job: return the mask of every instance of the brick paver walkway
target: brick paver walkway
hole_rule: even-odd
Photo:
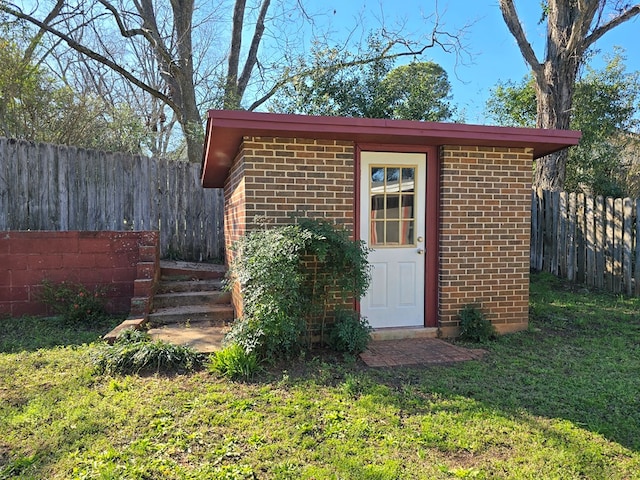
[[[451,344],[439,339],[431,338],[416,339],[388,340],[370,342],[368,349],[359,356],[369,367],[386,367],[412,365],[428,365],[449,364],[457,362],[480,359],[486,352],[480,349],[469,349]]]

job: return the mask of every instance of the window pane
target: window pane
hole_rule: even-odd
[[[371,186],[372,192],[384,192],[384,168],[378,167],[371,167]]]
[[[414,195],[402,195],[402,218],[407,219],[413,219],[414,215]]]
[[[402,171],[402,178],[403,182],[408,181],[412,181],[414,180],[415,170],[414,168],[403,168]]]
[[[398,244],[400,236],[400,221],[390,221],[392,222],[387,222],[386,227],[386,244]]]
[[[387,168],[386,180],[387,182],[386,191],[392,193],[399,191],[400,173],[400,168]]]
[[[384,245],[384,221],[376,221],[372,223],[371,235],[370,244],[373,245]]]
[[[373,195],[371,198],[371,218],[376,218],[380,219],[384,218],[384,195]]]
[[[400,210],[399,205],[400,199],[399,195],[387,195],[387,203],[386,218],[390,218],[395,219],[400,218]]]
[[[404,245],[409,245],[414,244],[414,221],[403,221],[402,224],[401,240],[400,243]]]

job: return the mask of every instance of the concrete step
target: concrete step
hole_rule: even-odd
[[[402,340],[426,338],[438,338],[438,328],[426,327],[394,327],[392,328],[382,328],[374,329],[371,333],[371,338],[373,341]]]
[[[202,323],[211,326],[225,326],[233,321],[234,313],[233,307],[228,304],[222,304],[220,305],[194,305],[175,307],[168,307],[158,309],[149,315],[149,321],[152,327],[174,324],[189,324]]]
[[[185,292],[219,291],[223,289],[224,283],[222,279],[210,279],[208,280],[191,280],[161,281],[158,286],[156,294]]]
[[[222,279],[225,277],[227,270],[226,266],[218,264],[199,263],[195,262],[172,261],[162,260],[160,264],[162,280],[185,281],[192,280],[201,280]]]
[[[176,324],[150,329],[149,333],[154,340],[161,340],[173,344],[189,346],[202,353],[210,353],[218,351],[222,349],[222,341],[229,327],[211,326],[204,326],[200,324],[186,326],[174,325]]]
[[[176,307],[194,305],[211,305],[230,304],[231,300],[231,296],[230,292],[218,291],[186,291],[182,292],[177,292],[158,294],[154,296],[153,304],[155,309],[160,309],[170,307]]]

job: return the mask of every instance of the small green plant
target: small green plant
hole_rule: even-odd
[[[93,356],[93,362],[98,374],[123,374],[189,372],[201,368],[204,362],[204,356],[187,346],[176,345],[158,340],[153,341],[147,333],[143,331],[128,329],[123,332],[113,345],[105,345],[98,349]]]
[[[209,365],[209,371],[212,373],[234,379],[242,378],[247,379],[251,377],[259,371],[260,367],[258,356],[253,352],[247,352],[240,344],[232,344],[227,346],[223,349],[213,354]]]
[[[354,311],[344,310],[337,310],[335,313],[335,321],[330,330],[328,340],[329,346],[339,352],[347,353],[352,355],[360,353],[366,349],[371,337],[370,336],[372,329],[367,320]]]
[[[472,305],[466,305],[459,314],[460,326],[460,339],[475,342],[484,342],[496,338],[496,332],[495,328],[491,323],[478,308]]]
[[[55,283],[45,279],[42,283],[42,287],[39,296],[40,301],[49,307],[65,321],[71,324],[88,324],[101,319],[107,315],[105,309],[105,301],[106,293],[105,289],[100,288],[90,289],[81,284],[67,281]]]

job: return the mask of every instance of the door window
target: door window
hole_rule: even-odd
[[[414,183],[416,172],[416,167],[380,166],[370,166],[370,172],[369,193],[371,209],[370,234],[370,245],[379,247],[404,245],[408,246],[415,245],[415,197],[416,193]]]

